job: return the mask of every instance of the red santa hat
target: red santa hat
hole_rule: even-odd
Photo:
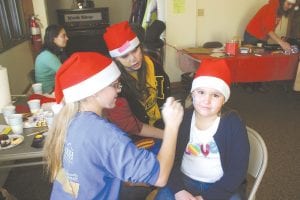
[[[106,28],[106,31],[103,36],[104,39],[108,48],[111,57],[118,57],[124,55],[129,52],[136,48],[140,43],[139,39],[138,38],[131,28],[127,20],[122,22],[118,23]]]
[[[55,95],[57,104],[61,102],[64,97],[66,103],[78,101],[92,95],[111,84],[113,82],[118,79],[121,74],[117,66],[111,59],[104,56],[98,53],[94,52],[79,52],[73,54],[63,63],[59,69],[56,74],[55,83]]]
[[[225,102],[229,99],[230,93],[231,76],[229,68],[226,61],[223,59],[219,59],[215,60],[205,60],[200,63],[198,70],[197,70],[193,80],[192,85],[191,92],[197,88],[199,87],[203,87],[212,88],[217,90],[223,94],[225,98]]]

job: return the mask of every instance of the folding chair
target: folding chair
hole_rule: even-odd
[[[247,131],[250,145],[250,154],[248,170],[248,174],[255,178],[254,184],[253,185],[249,193],[248,200],[255,200],[255,196],[258,188],[261,182],[267,167],[268,159],[268,155],[267,148],[263,139],[259,134],[258,132],[253,129],[249,127],[247,127]]]

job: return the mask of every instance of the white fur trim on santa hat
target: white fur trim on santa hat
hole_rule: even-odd
[[[126,54],[131,51],[139,45],[140,43],[139,39],[136,37],[134,38],[130,41],[129,41],[121,46],[121,47],[118,48],[110,51],[109,52],[111,56],[111,57],[115,58],[113,57],[118,57]]]
[[[111,84],[113,82],[118,79],[121,74],[121,73],[117,66],[113,61],[111,64],[101,71],[85,80],[77,84],[63,90],[65,101],[67,103],[78,101],[92,95]]]
[[[286,0],[290,3],[295,4],[296,2],[296,0]]]
[[[225,98],[225,102],[229,99],[230,95],[230,89],[228,85],[221,79],[215,77],[207,76],[201,76],[199,77],[194,79],[192,83],[192,85],[191,92],[195,90],[196,88],[203,87],[212,88],[217,90],[223,94]]]

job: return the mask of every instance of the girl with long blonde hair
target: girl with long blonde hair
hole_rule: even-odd
[[[183,115],[183,107],[171,97],[166,101],[162,114],[166,125],[162,145],[158,156],[144,149],[138,149],[127,135],[127,134],[103,117],[103,108],[109,109],[115,106],[116,98],[122,87],[119,81],[120,71],[114,62],[109,58],[95,52],[80,52],[74,54],[64,63],[57,73],[55,85],[55,95],[57,103],[63,103],[62,109],[57,115],[44,145],[45,158],[50,179],[53,184],[51,199],[113,199],[118,199],[121,181],[127,181],[135,183],[141,183],[158,186],[165,186],[173,164],[178,129]]]

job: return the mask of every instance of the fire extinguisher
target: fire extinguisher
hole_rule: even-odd
[[[34,51],[39,51],[41,49],[42,45],[41,31],[39,23],[39,19],[35,16],[31,16],[29,24],[31,33],[31,38],[32,46]]]

